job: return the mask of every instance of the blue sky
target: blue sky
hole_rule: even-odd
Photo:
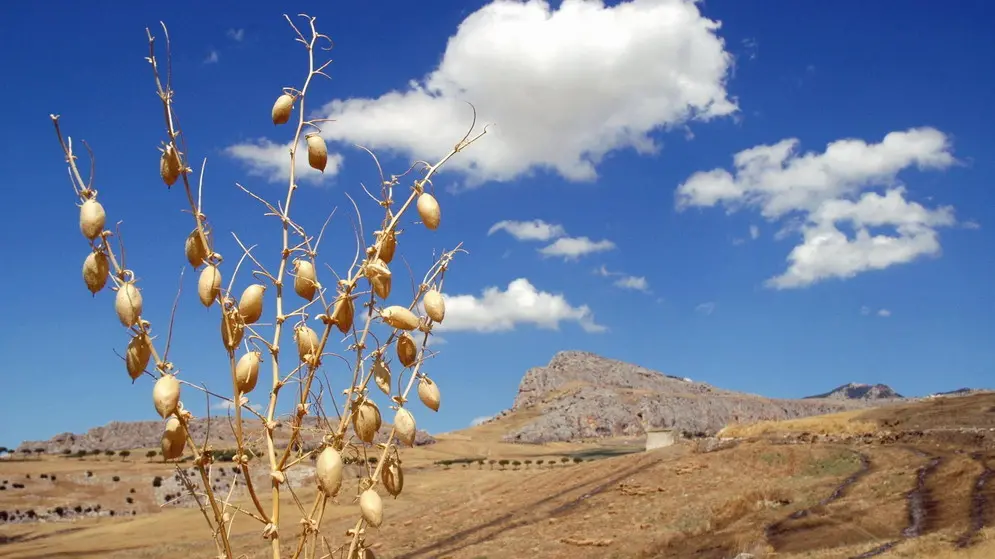
[[[320,259],[342,272],[354,249],[347,192],[363,205],[365,224],[380,218],[358,183],[375,184],[376,167],[353,143],[374,148],[388,172],[402,173],[413,158],[436,160],[469,126],[469,100],[492,132],[452,161],[434,182],[444,218],[436,233],[409,222],[400,249],[420,277],[435,250],[463,241],[470,254],[458,256],[444,286],[450,304],[436,358],[425,368],[440,385],[444,401],[438,415],[414,407],[419,426],[435,433],[459,428],[510,406],[523,372],[567,348],[589,351],[728,388],[779,397],[802,397],[848,382],[887,383],[903,394],[920,395],[967,386],[990,387],[995,359],[995,254],[991,99],[995,98],[995,40],[984,26],[995,14],[989,2],[905,3],[899,11],[882,2],[636,1],[620,3],[455,3],[438,1],[381,3],[379,11],[329,3],[305,8],[335,42],[329,79],[315,82],[306,112],[337,119],[322,128],[332,154],[324,177],[305,169],[293,214],[314,232],[336,206]],[[122,420],[155,419],[148,378],[132,385],[116,355],[127,343],[108,290],[91,298],[79,275],[86,252],[71,188],[48,114],[59,113],[64,133],[96,150],[96,186],[112,223],[121,220],[129,261],[145,291],[146,313],[163,339],[183,260],[182,243],[192,223],[181,188],[166,189],[158,177],[158,145],[166,137],[147,55],[146,25],[161,39],[160,18],[170,27],[177,114],[197,171],[206,156],[204,209],[217,231],[228,274],[239,257],[232,230],[272,264],[278,225],[234,185],[237,181],[268,199],[282,199],[290,126],[274,127],[268,112],[281,87],[300,84],[307,71],[305,54],[281,14],[301,11],[272,3],[130,4],[100,2],[49,9],[35,2],[12,6],[0,25],[3,58],[5,130],[0,139],[8,204],[3,232],[11,264],[2,281],[8,320],[3,323],[3,445]],[[187,268],[170,356],[185,378],[228,390],[226,359],[217,339],[217,308],[205,309],[195,300],[195,275]],[[337,392],[345,386],[344,370],[332,364],[327,373]],[[206,402],[188,390],[184,404],[203,416]],[[395,294],[408,282],[403,267],[396,267]]]

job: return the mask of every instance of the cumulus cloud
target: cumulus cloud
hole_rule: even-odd
[[[231,39],[237,42],[243,41],[245,34],[245,30],[241,28],[237,29],[227,29],[226,35]]]
[[[887,309],[880,309],[876,314],[880,317],[890,317],[891,315],[891,311]]]
[[[867,271],[881,269],[941,253],[937,228],[956,224],[952,207],[946,206],[930,209],[906,199],[907,191],[896,175],[912,167],[922,170],[944,169],[955,164],[949,140],[941,131],[926,127],[888,133],[880,143],[870,144],[860,139],[843,139],[829,143],[823,153],[796,154],[798,140],[793,138],[744,150],[734,155],[734,172],[718,169],[695,173],[676,189],[676,208],[725,206],[730,213],[746,208],[756,209],[769,221],[784,221],[785,225],[774,238],[800,234],[803,239],[787,256],[788,269],[767,280],[766,285],[777,289],[800,288],[832,278],[845,279]],[[850,236],[840,226],[847,226],[854,231]],[[890,235],[879,231],[883,228],[894,230]]]
[[[889,309],[882,308],[874,313],[876,316],[885,318],[890,317],[892,313]],[[866,316],[870,315],[872,313],[872,309],[867,306],[862,306],[860,310],[860,314]]]
[[[717,33],[721,23],[703,17],[693,0],[629,0],[610,7],[600,0],[565,0],[554,10],[547,1],[495,0],[465,17],[449,40],[436,68],[398,90],[388,91],[377,97],[337,99],[323,107],[321,116],[336,119],[336,126],[328,128],[326,139],[392,151],[413,158],[435,160],[443,157],[466,132],[471,116],[467,101],[477,109],[477,123],[493,123],[479,150],[472,147],[447,163],[447,169],[463,172],[471,185],[485,181],[507,181],[537,170],[550,170],[572,181],[596,179],[596,165],[610,152],[630,148],[641,154],[655,153],[659,147],[649,134],[660,129],[682,129],[689,121],[707,121],[739,110],[724,87],[734,59]]]
[[[756,225],[751,225],[749,228],[750,239],[756,240],[759,236],[759,229]]]
[[[284,144],[278,144],[264,138],[260,138],[230,146],[224,149],[225,154],[243,163],[248,169],[248,175],[260,177],[271,183],[281,183],[289,180],[289,153],[291,142]],[[324,173],[311,168],[307,162],[306,144],[303,139],[299,145],[295,165],[295,172],[298,182],[320,183],[338,173],[343,161],[343,155],[335,153],[329,153]]]
[[[645,292],[649,292],[649,285],[647,280],[645,277],[637,276],[623,276],[614,282],[615,286],[623,289],[627,289]]]
[[[561,294],[540,291],[525,278],[519,278],[510,282],[504,290],[494,286],[485,288],[480,296],[466,294],[458,295],[443,294],[446,304],[446,320],[434,327],[441,332],[460,331],[472,331],[486,333],[512,330],[520,325],[528,324],[539,328],[557,330],[562,322],[575,322],[585,331],[591,333],[605,332],[607,328],[596,323],[593,313],[587,305],[574,306]]]
[[[582,256],[590,254],[612,250],[616,247],[615,243],[606,239],[598,241],[594,241],[584,235],[583,237],[563,237],[558,239],[549,245],[539,249],[540,254],[549,257],[561,257],[565,260],[575,260]]]
[[[695,307],[695,311],[701,314],[708,315],[713,313],[717,305],[715,302],[705,302],[700,304]]]
[[[521,221],[503,220],[496,223],[488,230],[488,235],[492,235],[496,232],[503,230],[515,238],[520,241],[547,241],[565,235],[565,230],[561,225],[548,223],[540,219],[535,219],[530,221]]]

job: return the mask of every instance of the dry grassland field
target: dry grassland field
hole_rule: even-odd
[[[612,438],[589,443],[510,444],[499,439],[522,418],[512,414],[479,427],[437,436],[437,442],[400,451],[406,477],[402,496],[395,501],[385,494],[385,513],[390,519],[372,539],[377,558],[647,558],[660,557],[716,559],[749,558],[995,558],[995,485],[987,482],[995,465],[995,393],[970,394],[788,421],[729,426],[716,437],[682,439],[672,446],[645,452],[642,438]],[[146,458],[141,448],[128,455],[12,457],[0,461],[0,507],[6,520],[0,527],[0,556],[11,559],[66,557],[208,557],[214,548],[199,511],[174,496],[183,492],[177,481],[177,466]],[[300,503],[310,502],[315,490],[313,478],[307,475],[291,480],[280,529],[293,533],[299,527]],[[354,482],[326,511],[321,530],[334,534],[349,529],[357,513]],[[236,521],[232,540],[238,549],[268,554],[256,522]],[[213,482],[224,492],[234,478],[231,464],[219,460],[213,467]],[[350,475],[356,480],[360,466],[352,465]]]

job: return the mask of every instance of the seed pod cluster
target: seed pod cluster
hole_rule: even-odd
[[[377,258],[368,263],[365,267],[365,274],[373,289],[376,296],[382,299],[387,299],[391,290],[391,285],[392,275],[386,263],[381,259]]]
[[[84,201],[80,208],[80,228],[81,232],[88,240],[92,241],[98,237],[103,232],[106,221],[106,213],[102,206],[95,198],[91,197]]]
[[[238,306],[240,315],[244,324],[252,324],[258,321],[262,314],[263,310],[263,299],[266,288],[264,284],[252,284],[245,288],[239,300]]]
[[[218,296],[220,292],[222,279],[220,270],[214,264],[209,264],[201,272],[198,282],[198,296],[202,304],[206,307],[210,307]]]
[[[244,354],[238,361],[235,368],[235,383],[238,390],[241,394],[246,394],[252,391],[256,385],[261,361],[261,353],[257,351],[251,351]]]
[[[383,516],[383,510],[382,499],[374,489],[371,488],[364,491],[360,496],[359,502],[362,516],[368,524],[374,527],[378,527],[382,524]]]
[[[84,281],[89,291],[94,295],[105,287],[109,274],[109,264],[107,256],[102,249],[94,249],[85,259],[82,269],[82,273]]]
[[[371,400],[364,398],[355,404],[353,415],[353,426],[357,436],[363,441],[372,444],[375,436],[382,426],[382,418],[379,409],[375,403]]]
[[[427,192],[423,192],[418,198],[416,203],[416,207],[422,222],[429,230],[437,230],[441,220],[441,209],[435,197]]]
[[[294,270],[295,274],[294,287],[295,292],[301,297],[309,301],[314,298],[317,286],[317,280],[314,265],[308,260],[302,259],[294,260]]]
[[[167,421],[165,427],[161,440],[161,449],[164,460],[171,460],[179,458],[183,453],[186,441],[186,431],[179,419],[175,416],[171,416]]]
[[[425,406],[437,412],[440,406],[441,396],[440,392],[436,383],[426,376],[421,377],[417,390],[419,398]]]
[[[413,415],[405,408],[402,407],[397,410],[394,421],[395,434],[400,441],[409,446],[413,446],[416,434],[416,424]]]
[[[418,317],[407,308],[399,305],[394,305],[383,309],[380,313],[381,318],[391,327],[409,331],[417,329],[419,325]]]
[[[173,414],[178,408],[180,393],[180,386],[179,382],[173,374],[163,374],[156,382],[153,388],[153,402],[156,410],[161,417],[165,418]]]
[[[126,327],[130,327],[137,324],[143,309],[143,299],[140,291],[135,285],[133,280],[124,283],[119,287],[115,299],[115,311],[121,323]]]
[[[272,120],[275,125],[281,125],[287,123],[291,115],[295,98],[291,94],[284,93],[277,98],[272,108]]]
[[[165,184],[170,187],[176,182],[180,174],[180,162],[179,155],[172,144],[167,144],[162,151],[160,162],[160,175]]]
[[[312,365],[316,363],[319,357],[318,353],[319,351],[320,339],[317,333],[311,328],[304,324],[300,324],[295,329],[294,338],[298,348],[299,358],[306,363]]]
[[[445,304],[442,295],[435,289],[431,289],[424,294],[423,299],[423,304],[425,311],[429,318],[435,322],[441,323],[445,315]]]
[[[147,334],[144,332],[132,337],[128,344],[125,354],[126,367],[130,377],[133,381],[138,379],[147,367],[150,360],[152,347],[151,342]]]
[[[331,447],[326,447],[319,453],[316,463],[316,481],[320,490],[330,497],[334,497],[338,492],[341,486],[343,475],[344,464],[339,452]]]
[[[309,164],[313,169],[321,171],[323,173],[327,164],[327,147],[323,138],[317,134],[308,134],[305,136],[308,152],[308,160]]]
[[[202,265],[208,256],[208,248],[201,239],[198,229],[195,228],[188,236],[185,242],[185,254],[188,261],[191,265],[195,269]]]
[[[396,348],[398,359],[404,367],[411,367],[415,362],[417,358],[417,347],[415,341],[411,335],[406,332],[402,332],[398,338],[396,344]]]

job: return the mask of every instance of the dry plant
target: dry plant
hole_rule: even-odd
[[[379,228],[366,243],[359,206],[349,198],[357,214],[355,257],[343,276],[328,268],[337,278],[333,294],[318,279],[317,255],[327,219],[317,237],[310,236],[289,212],[298,186],[295,175],[298,146],[306,147],[309,167],[324,173],[328,155],[319,124],[329,120],[306,120],[305,103],[313,78],[324,76],[330,61],[316,62],[316,55],[331,48],[331,39],[315,30],[315,18],[302,14],[309,27],[306,35],[285,15],[299,42],[305,46],[310,68],[301,88],[284,87],[271,109],[274,126],[288,123],[296,110],[296,124],[289,150],[289,182],[284,200],[275,204],[235,183],[279,221],[282,246],[276,266],[265,266],[233,232],[242,253],[225,286],[221,258],[201,203],[204,169],[202,164],[195,192],[186,148],[176,124],[166,25],[166,70],[157,63],[154,37],[147,28],[149,60],[164,117],[166,137],[161,150],[159,173],[168,188],[180,181],[195,222],[184,242],[185,259],[198,271],[197,298],[203,306],[216,309],[220,340],[228,359],[232,398],[178,378],[178,367],[168,357],[176,305],[174,301],[165,343],[161,348],[143,309],[144,294],[135,272],[127,267],[123,245],[109,242],[121,233],[106,229],[107,216],[93,184],[93,153],[88,146],[91,173],[85,181],[78,167],[71,140],[64,141],[57,115],[51,115],[80,207],[80,228],[91,247],[83,265],[83,279],[94,296],[111,282],[116,314],[130,336],[123,359],[132,382],[146,376],[154,380],[151,391],[155,410],[164,420],[161,448],[164,459],[173,461],[190,451],[201,485],[185,482],[212,533],[218,557],[235,558],[231,537],[232,524],[241,516],[258,523],[275,559],[280,557],[286,526],[281,526],[281,493],[289,492],[302,517],[293,557],[371,557],[367,527],[379,528],[384,520],[381,490],[397,498],[404,484],[398,447],[414,445],[417,422],[407,402],[416,383],[418,399],[430,410],[439,411],[441,391],[423,369],[433,325],[445,319],[445,304],[441,294],[444,276],[461,245],[442,253],[415,288],[409,304],[388,304],[402,217],[414,206],[421,224],[430,231],[439,228],[441,215],[437,199],[425,189],[445,162],[487,132],[471,136],[474,126],[438,163],[417,162],[404,173],[385,178],[379,162],[368,149],[380,172],[380,196],[367,192],[384,212]],[[213,454],[206,437],[199,445],[190,435],[191,412],[180,402],[181,387],[203,391],[207,399],[220,398],[230,403],[234,417],[229,419],[237,450],[234,458],[251,505],[238,506],[231,495],[217,495],[210,485]],[[358,505],[356,522],[340,543],[322,532],[321,520],[329,500]],[[350,380],[340,403],[318,375],[326,356],[346,362]],[[315,462],[316,497],[310,506],[303,504],[289,483],[288,471]],[[268,402],[262,414],[251,408],[245,395],[256,389],[266,359],[271,367]],[[257,422],[266,441],[262,459],[252,461],[244,432],[248,421]],[[380,409],[371,397],[370,381],[392,401],[393,420],[388,433]],[[354,490],[343,485],[344,463],[358,457],[366,470]],[[277,416],[278,397],[296,383],[293,410],[286,418]],[[319,447],[304,450],[305,418],[313,420],[322,439]],[[394,199],[402,178],[412,172],[419,173],[399,209]],[[254,267],[238,299],[233,291],[242,264]],[[282,425],[289,424],[289,441],[280,449],[273,434]],[[343,354],[332,353],[326,346],[332,336],[341,337]],[[269,499],[251,474],[258,468],[270,490]],[[293,352],[286,356],[281,341],[292,332]],[[267,306],[273,309],[272,324],[259,323]],[[337,418],[324,415],[327,400],[338,410]]]

